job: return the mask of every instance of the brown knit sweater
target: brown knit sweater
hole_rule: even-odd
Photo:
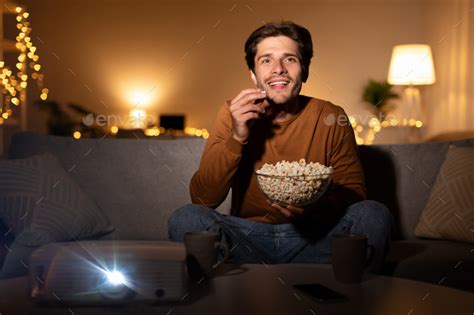
[[[333,185],[324,196],[305,211],[341,211],[351,204],[367,198],[362,169],[352,128],[346,115],[342,108],[323,100],[300,96],[301,110],[293,117],[281,123],[276,123],[267,118],[256,120],[252,126],[248,143],[243,145],[232,138],[232,123],[228,101],[221,107],[203,153],[199,168],[191,180],[190,191],[193,203],[201,204],[215,208],[223,201],[232,187],[232,205],[231,214],[256,221],[275,224],[288,222],[287,218],[267,203],[264,195],[257,186],[255,172],[265,163],[275,163],[282,160],[293,161],[305,158],[307,162],[317,162],[334,168]]]

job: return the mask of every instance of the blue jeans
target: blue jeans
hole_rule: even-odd
[[[179,242],[183,242],[184,234],[189,231],[209,230],[218,232],[224,240],[228,242],[230,249],[230,261],[234,263],[264,263],[268,264],[285,263],[331,263],[331,235],[337,233],[351,233],[367,235],[369,244],[373,249],[373,256],[368,270],[375,272],[380,270],[390,241],[391,227],[393,223],[393,219],[388,209],[382,204],[376,201],[366,200],[354,204],[348,207],[340,220],[324,235],[317,239],[307,237],[294,223],[276,224],[269,224],[257,222],[234,216],[221,214],[213,209],[201,205],[191,204],[182,207],[174,211],[168,222],[168,231],[170,240]]]

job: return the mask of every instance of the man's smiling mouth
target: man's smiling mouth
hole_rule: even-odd
[[[291,81],[285,78],[275,78],[267,82],[268,85],[273,88],[284,88],[288,85],[289,85],[290,82]]]

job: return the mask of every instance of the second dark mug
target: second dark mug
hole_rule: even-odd
[[[334,275],[337,281],[344,283],[359,283],[361,282],[365,267],[369,265],[372,259],[373,253],[373,247],[368,244],[368,240],[366,235],[358,234],[334,234],[331,238],[332,262]]]
[[[229,249],[225,241],[221,241],[220,236],[218,233],[210,231],[193,231],[191,232],[187,232],[184,237],[184,242],[186,250],[186,262],[189,275],[194,279],[199,279],[202,277],[210,277],[213,270],[217,265],[226,261],[229,254]],[[222,258],[219,260],[219,255]]]

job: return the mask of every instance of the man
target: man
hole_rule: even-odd
[[[195,230],[215,230],[230,244],[232,261],[239,263],[280,263],[301,262],[327,263],[331,261],[330,238],[333,233],[358,233],[367,235],[369,244],[375,248],[370,270],[377,271],[383,262],[385,250],[390,238],[391,215],[385,206],[374,201],[367,201],[362,169],[352,129],[343,109],[328,102],[298,94],[308,77],[310,61],[313,55],[311,35],[307,29],[291,22],[265,24],[252,33],[245,44],[246,61],[256,88],[245,89],[221,107],[202,156],[200,166],[191,181],[190,190],[193,204],[185,206],[175,211],[169,221],[169,235],[171,240],[182,241],[185,232]],[[282,160],[296,161],[303,159],[333,167],[333,185],[320,200],[306,207],[282,206],[268,201],[257,186],[255,172],[265,163],[275,163]],[[226,197],[232,187],[232,207],[230,215],[224,215],[214,210]]]

